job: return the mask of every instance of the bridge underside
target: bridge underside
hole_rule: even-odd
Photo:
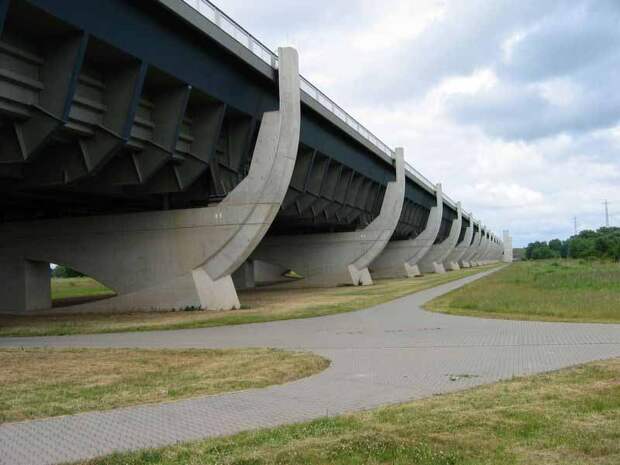
[[[306,286],[316,284],[312,254],[301,265],[276,258],[271,250],[292,250],[311,242],[319,248],[317,256],[334,257],[345,239],[355,251],[338,263],[338,276],[346,275],[353,284],[370,284],[370,272],[388,241],[406,243],[422,237],[433,245],[447,241],[458,212],[437,201],[436,195],[405,176],[402,156],[395,161],[378,156],[376,150],[344,129],[301,92],[296,52],[283,48],[278,71],[249,63],[203,31],[193,28],[156,2],[108,0],[97,2],[59,2],[52,0],[0,0],[0,279],[9,284],[0,291],[0,311],[25,311],[49,308],[49,263],[63,264],[94,277],[118,292],[118,298],[86,306],[85,310],[144,308],[233,308],[239,305],[231,275],[252,269],[250,285],[260,269],[266,276],[304,270]],[[328,278],[325,284],[336,285],[342,278]],[[441,204],[440,223],[432,214]],[[491,257],[479,250],[480,261]]]

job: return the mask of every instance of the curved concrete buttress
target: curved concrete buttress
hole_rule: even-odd
[[[470,245],[463,256],[460,258],[459,264],[461,268],[471,268],[470,260],[475,254],[478,249],[480,243],[481,237],[481,231],[479,222],[473,223],[478,226],[478,230],[474,234],[473,239]]]
[[[495,256],[497,248],[497,245],[495,236],[493,234],[492,238],[492,242],[491,247],[488,254],[487,255],[486,260],[490,262],[491,262],[495,261]]]
[[[457,205],[457,218],[452,223],[448,237],[445,240],[438,244],[434,244],[428,254],[420,261],[419,265],[421,272],[426,272],[445,273],[444,262],[457,245],[462,227],[462,210],[460,202]]]
[[[488,245],[486,250],[480,260],[481,265],[485,265],[489,263],[491,254],[492,254],[493,249],[494,245],[493,238],[491,234],[489,234],[488,241]]]
[[[481,234],[479,243],[477,247],[470,260],[471,267],[475,267],[479,266],[478,260],[480,256],[483,251],[486,244],[486,232],[482,226],[481,224]]]
[[[252,255],[251,259],[297,272],[303,279],[289,282],[282,285],[297,287],[332,286],[340,284],[369,285],[373,284],[368,266],[384,248],[393,234],[401,214],[405,190],[404,151],[400,148],[395,150],[395,163],[396,179],[388,184],[379,215],[363,230],[351,232],[279,236],[268,237],[260,244]],[[255,278],[257,283],[264,283],[268,280],[257,272]]]
[[[443,197],[441,184],[436,184],[436,206],[431,208],[424,231],[415,238],[407,240],[390,241],[379,256],[374,260],[370,266],[373,276],[384,278],[401,277],[415,277],[421,274],[417,265],[420,259],[424,257],[431,248],[435,240],[440,229],[443,212]]]
[[[502,247],[501,242],[498,237],[494,236],[494,242],[492,254],[491,253],[490,259],[493,263],[497,263],[501,258],[501,253]]]
[[[449,270],[456,271],[460,269],[459,262],[461,259],[469,249],[473,237],[474,231],[474,227],[473,218],[470,217],[470,223],[468,227],[465,232],[463,239],[448,256],[445,260],[444,264]]]
[[[471,216],[470,221],[472,228],[471,239],[469,243],[466,247],[463,253],[457,262],[460,268],[469,268],[470,266],[468,259],[472,254],[476,244],[479,240],[479,232],[476,231],[476,225],[479,223]]]
[[[478,251],[474,257],[472,264],[472,266],[480,266],[483,264],[482,261],[487,251],[489,246],[489,241],[488,232],[485,228],[482,238],[480,246]]]
[[[483,265],[489,264],[491,262],[491,258],[493,253],[494,245],[495,247],[494,239],[492,234],[489,234],[489,245],[485,254],[482,260]]]
[[[113,298],[72,307],[76,311],[177,309],[191,307],[217,310],[239,308],[240,304],[230,275],[247,258],[262,239],[278,212],[291,178],[297,154],[300,131],[300,87],[297,52],[291,48],[281,48],[278,78],[280,99],[278,111],[264,113],[248,176],[216,207],[40,221],[29,223],[9,223],[0,227],[0,279],[7,278],[10,284],[0,290],[0,310],[13,312],[50,308],[48,262],[61,263],[89,275],[115,290],[119,294]],[[47,285],[44,289],[42,276],[45,269]],[[19,271],[11,277],[4,270]],[[11,291],[18,294],[15,298],[10,296]]]

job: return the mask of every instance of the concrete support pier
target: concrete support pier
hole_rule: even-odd
[[[508,263],[512,263],[514,259],[513,255],[513,251],[512,238],[508,230],[504,230],[503,233],[503,254],[502,258],[503,262]]]
[[[436,194],[436,205],[431,208],[424,231],[414,239],[406,240],[390,241],[382,252],[372,263],[370,267],[374,276],[381,278],[414,277],[421,274],[417,264],[428,252],[431,248],[439,232],[443,213],[443,196],[441,184],[437,184],[435,188]]]
[[[457,202],[457,218],[452,223],[448,237],[445,240],[438,244],[434,244],[426,256],[425,255],[419,263],[420,270],[425,273],[445,273],[444,261],[454,250],[458,242],[462,226],[462,211],[461,204]]]
[[[459,264],[461,268],[469,268],[472,266],[470,262],[473,257],[477,251],[482,237],[480,226],[480,222],[474,222],[472,218],[470,221],[473,223],[475,232],[474,231],[473,238],[468,248],[464,254],[460,259]]]
[[[445,261],[444,266],[448,269],[454,271],[458,271],[460,267],[459,263],[461,259],[469,249],[471,245],[474,233],[474,226],[473,217],[470,216],[469,221],[469,225],[466,230],[462,241],[456,247],[448,256]]]
[[[477,252],[474,256],[471,263],[473,267],[481,266],[483,264],[482,261],[488,249],[489,245],[489,233],[484,226],[482,229],[482,237],[480,245]]]
[[[180,309],[190,307],[217,310],[240,308],[231,275],[248,257],[263,238],[278,212],[290,182],[298,151],[301,115],[300,102],[300,83],[297,52],[291,48],[280,48],[279,53],[279,111],[264,113],[248,174],[217,206],[193,209],[149,211],[132,214],[97,216],[5,224],[0,229],[0,255],[2,262],[2,275],[16,272],[9,286],[0,286],[0,312],[21,312],[49,308],[49,263],[63,264],[89,275],[117,292],[117,297],[73,307],[73,310],[91,311]],[[47,279],[42,278],[47,267]]]
[[[255,278],[257,284],[273,283],[282,273],[291,270],[303,277],[285,284],[289,286],[301,287],[324,286],[328,287],[342,284],[365,285],[373,285],[372,279],[368,266],[383,250],[393,234],[399,220],[404,199],[405,183],[404,150],[400,148],[395,151],[395,181],[388,183],[379,215],[365,229],[353,232],[329,233],[287,236],[272,236],[265,239],[259,246],[251,257],[255,264]]]

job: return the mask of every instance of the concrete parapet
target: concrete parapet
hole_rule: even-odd
[[[87,311],[175,309],[189,307],[218,310],[236,308],[240,306],[231,275],[247,258],[262,239],[278,212],[291,178],[298,150],[301,117],[300,100],[300,86],[297,52],[291,48],[281,48],[279,52],[279,111],[264,113],[248,176],[221,202],[214,207],[40,221],[27,223],[8,223],[0,227],[2,274],[15,267],[20,270],[10,287],[3,286],[0,290],[0,311],[21,312],[49,307],[49,276],[47,280],[47,290],[43,288],[39,263],[61,263],[93,277],[117,292],[116,297],[71,308]],[[11,298],[11,289],[32,289],[32,283],[38,283],[32,299]],[[48,297],[43,305],[39,296],[44,294]]]
[[[443,212],[443,196],[441,184],[436,184],[436,206],[432,207],[424,231],[414,239],[406,240],[390,241],[382,252],[372,263],[370,267],[372,271],[373,276],[381,278],[406,277],[420,276],[420,271],[417,265],[420,259],[424,257],[432,247],[435,240],[440,229]]]
[[[280,236],[267,237],[250,257],[258,263],[264,262],[281,267],[282,271],[292,270],[303,278],[288,282],[288,286],[306,287],[319,286],[332,286],[340,284],[369,285],[373,283],[368,266],[382,251],[390,239],[398,223],[404,199],[405,188],[404,149],[397,149],[395,159],[396,180],[388,184],[379,215],[363,230],[351,232]],[[255,276],[257,284],[274,282],[274,273],[259,273],[258,268]]]

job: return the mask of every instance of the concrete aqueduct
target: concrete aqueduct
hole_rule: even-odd
[[[374,277],[414,276],[427,272],[444,272],[501,260],[505,252],[501,240],[404,161],[404,149],[392,150],[298,74],[298,54],[291,48],[280,48],[277,56],[206,0],[101,0],[94,2],[59,0],[0,0],[0,301],[0,311],[24,312],[51,308],[49,263],[61,263],[91,276],[117,291],[117,297],[82,305],[84,310],[185,308],[228,309],[240,307],[236,289],[268,284],[295,286],[370,285]]]

